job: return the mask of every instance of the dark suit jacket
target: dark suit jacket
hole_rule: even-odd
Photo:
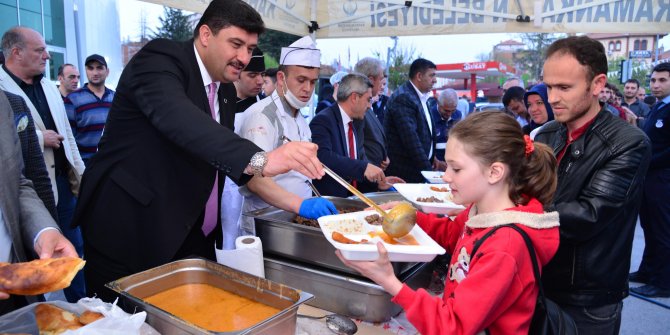
[[[369,162],[377,166],[381,166],[381,162],[385,160],[387,156],[386,144],[386,137],[384,133],[383,125],[371,109],[370,109],[365,113],[364,124],[365,122],[364,131],[364,140],[365,153]]]
[[[428,123],[432,122],[432,129],[435,129],[435,123],[431,120],[426,120],[420,99],[409,80],[395,91],[388,102],[384,124],[384,130],[386,134],[388,155],[390,160],[390,164],[385,175],[397,176],[409,183],[420,183],[426,181],[421,174],[421,170],[432,170],[432,157],[428,157],[431,147],[434,149],[434,136],[431,132]]]
[[[51,183],[37,135],[34,122],[27,104],[21,96],[3,91],[13,112],[18,134],[20,140],[24,165],[23,173],[26,178],[32,181],[34,189],[37,194],[42,201],[54,220],[58,220],[54,195]]]
[[[363,124],[360,122],[354,122],[354,134],[357,145],[357,159],[350,159],[348,153],[348,148],[346,142],[346,134],[338,104],[335,104],[322,111],[313,118],[309,125],[312,135],[312,142],[317,144],[319,148],[317,154],[320,161],[343,178],[349,181],[356,180],[361,182],[365,180],[364,173],[368,163],[365,157],[365,153],[362,144],[364,140],[363,129]],[[347,190],[333,179],[328,176],[324,176],[321,180],[314,180],[314,184],[322,195],[328,195],[342,197],[346,197],[351,195]]]
[[[650,140],[652,149],[652,156],[649,168],[649,170],[662,169],[666,169],[670,168],[670,104],[666,104],[660,108],[659,107],[662,102],[659,101],[651,110],[645,122],[643,129]]]
[[[390,98],[386,95],[381,94],[377,102],[372,104],[372,108],[374,113],[381,124],[382,124],[383,126],[386,113],[387,105],[389,99]]]
[[[191,230],[201,228],[205,206],[212,189],[216,173],[219,172],[219,186],[221,191],[225,175],[242,184],[250,178],[242,173],[253,154],[262,150],[251,142],[236,136],[232,130],[236,108],[236,92],[233,84],[222,84],[218,90],[221,124],[212,119],[204,86],[196,60],[193,41],[179,42],[158,39],[150,42],[134,56],[122,73],[99,146],[99,151],[91,160],[85,172],[73,224],[81,226],[85,243],[102,254],[134,271],[139,271],[171,261]],[[220,222],[213,234],[221,234]]]

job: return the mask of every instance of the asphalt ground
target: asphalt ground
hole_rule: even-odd
[[[670,302],[670,298],[652,298],[651,300],[668,306],[668,308],[663,307],[653,303],[633,296],[629,296],[624,301],[620,334],[624,335],[651,334],[670,334]],[[636,271],[641,261],[644,248],[644,235],[638,221],[635,232],[631,263],[631,272]],[[629,286],[634,287],[643,285],[644,284],[631,282]]]

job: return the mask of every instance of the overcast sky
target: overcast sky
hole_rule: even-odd
[[[507,39],[515,39],[521,41],[517,34],[478,34],[476,35],[455,35],[400,37],[398,43],[398,48],[408,49],[412,48],[416,50],[416,56],[420,55],[438,64],[476,61],[478,55],[491,52],[493,46]],[[393,46],[393,41],[388,37],[367,38],[325,39],[317,40],[317,46],[322,52],[322,63],[329,64],[335,59],[339,58],[344,67],[348,63],[352,65],[356,63],[358,59],[378,53],[386,59],[387,49]],[[145,15],[148,28],[156,28],[160,23],[159,18],[163,13],[162,6],[135,0],[118,0],[118,6],[123,9],[120,19],[120,30],[122,40],[128,39],[133,40],[138,39],[141,16]],[[670,37],[666,37],[660,40],[667,51],[670,47]]]

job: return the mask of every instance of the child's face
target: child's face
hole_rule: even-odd
[[[457,138],[453,137],[447,141],[445,157],[447,168],[442,177],[443,181],[450,184],[451,191],[453,196],[453,202],[464,205],[479,202],[484,196],[490,185],[485,175],[486,168],[482,166],[479,162],[471,157],[469,153],[465,151],[463,144]]]

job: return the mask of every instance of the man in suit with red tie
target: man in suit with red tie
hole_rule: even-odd
[[[670,297],[670,232],[670,204],[667,199],[670,195],[670,142],[670,63],[661,63],[654,68],[651,75],[650,84],[652,94],[659,100],[652,108],[644,125],[643,129],[651,141],[652,157],[644,184],[643,197],[640,212],[640,222],[644,231],[645,243],[643,258],[638,271],[630,274],[630,281],[647,284],[642,286],[631,288],[632,292],[649,297]]]
[[[215,259],[214,248],[221,240],[219,201],[225,175],[241,185],[253,178],[271,177],[294,169],[311,178],[320,178],[324,173],[316,155],[316,144],[301,142],[289,143],[267,153],[251,142],[236,135],[232,130],[236,108],[236,91],[233,84],[250,60],[259,36],[265,29],[260,15],[243,0],[214,0],[208,5],[194,31],[194,39],[182,43],[156,38],[137,53],[123,71],[99,147],[84,175],[74,223],[82,227],[87,263],[85,271],[89,296],[96,294],[105,301],[114,301],[115,295],[103,285],[113,280],[185,257],[197,256]]]
[[[370,163],[366,158],[363,147],[359,144],[364,142],[362,123],[353,121],[363,119],[372,99],[372,84],[367,77],[359,74],[348,74],[340,81],[337,94],[337,103],[325,109],[315,116],[309,125],[312,133],[312,142],[318,144],[318,158],[336,173],[356,186],[356,184],[365,180],[376,183],[384,183],[386,178],[382,169]],[[330,177],[325,177],[313,183],[322,195],[345,197],[350,195],[347,190]]]

